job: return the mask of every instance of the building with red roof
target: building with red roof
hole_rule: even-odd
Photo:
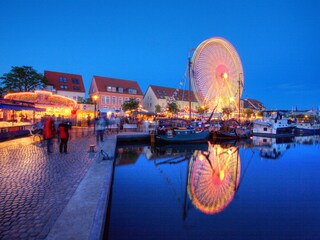
[[[155,112],[155,107],[156,105],[160,105],[162,113],[166,111],[167,103],[171,101],[175,101],[177,104],[179,109],[186,112],[186,113],[189,112],[189,91],[187,90],[181,90],[173,88],[164,87],[160,86],[150,85],[149,86],[144,96],[143,101],[143,107],[149,111],[151,112]],[[192,91],[190,91],[191,101],[191,108],[194,112],[199,106],[199,105]]]
[[[82,76],[78,74],[74,74],[57,72],[49,71],[45,70],[44,73],[45,78],[48,80],[48,84],[45,90],[49,90],[59,95],[60,95],[71,98],[77,101],[77,102],[81,102],[84,100],[85,96],[85,89],[83,81]]]
[[[103,108],[112,111],[121,111],[123,103],[131,98],[136,98],[141,104],[142,102],[143,94],[138,83],[136,81],[119,79],[114,78],[97,76],[93,76],[93,77],[89,91],[89,95],[93,100],[93,96],[97,96],[96,104],[98,109],[102,109]]]

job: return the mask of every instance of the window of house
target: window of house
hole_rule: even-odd
[[[129,98],[127,97],[126,96],[125,101],[129,101]]]
[[[80,90],[80,87],[78,86],[73,86],[73,90]]]
[[[135,99],[140,103],[140,99],[138,98]]]
[[[118,90],[119,93],[123,93],[123,88],[121,87],[119,87]]]
[[[60,88],[63,89],[67,89],[68,88],[67,85],[60,85]]]
[[[110,104],[110,96],[106,96],[106,104]]]
[[[116,104],[116,97],[114,96],[112,96],[112,104]]]
[[[129,88],[128,91],[129,94],[137,94],[137,90],[133,88]]]
[[[79,79],[77,78],[72,78],[72,83],[75,84],[79,84]]]
[[[119,97],[118,100],[119,105],[122,105],[123,103],[123,98],[121,97]]]
[[[67,78],[62,76],[60,76],[59,79],[60,82],[67,82]]]
[[[102,96],[101,99],[101,103],[104,104],[106,103],[106,96]]]

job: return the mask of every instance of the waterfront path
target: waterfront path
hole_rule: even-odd
[[[54,153],[48,155],[45,147],[40,146],[29,137],[7,141],[0,143],[0,239],[98,239],[102,230],[111,181],[113,160],[103,160],[100,151],[102,150],[113,157],[117,140],[115,135],[107,135],[104,142],[95,147],[96,153],[88,153],[89,146],[95,143],[95,137],[88,130],[79,132],[76,128],[72,132],[68,147],[69,154],[60,154],[58,150],[58,143],[54,140]]]

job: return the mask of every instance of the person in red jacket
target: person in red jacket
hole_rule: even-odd
[[[52,153],[52,140],[54,136],[55,131],[54,122],[53,118],[49,116],[44,120],[43,134],[44,138],[47,142],[47,150],[48,154]]]
[[[60,138],[60,145],[59,147],[60,153],[64,153],[67,154],[67,147],[69,136],[69,132],[70,126],[64,121],[63,121],[59,124],[58,129],[58,130]]]

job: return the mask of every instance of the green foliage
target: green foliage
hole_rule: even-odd
[[[258,117],[262,117],[263,115],[262,111],[260,111],[256,114]]]
[[[223,114],[228,116],[228,119],[229,117],[232,112],[233,111],[231,107],[224,107],[223,106],[222,111]]]
[[[158,103],[155,107],[155,113],[160,113],[161,111],[161,107]]]
[[[248,118],[252,117],[250,116],[255,112],[251,109],[249,108],[245,108],[247,109],[244,109],[244,113],[247,117]]]
[[[174,113],[177,113],[179,111],[178,106],[176,103],[177,102],[171,102],[173,103],[169,103],[167,104],[168,112],[176,114]]]
[[[137,110],[139,106],[139,102],[138,100],[134,98],[130,98],[127,102],[126,100],[122,105],[122,109],[125,111],[129,111],[128,110],[132,111]]]
[[[197,110],[198,114],[202,114],[200,115],[208,113],[209,109],[207,106],[200,106],[202,107],[197,107]]]
[[[47,83],[47,79],[41,74],[39,73],[30,66],[25,66],[19,67],[14,65],[9,73],[5,73],[2,77],[0,77],[2,87],[3,87],[4,92],[26,92],[33,91],[39,89],[43,89]]]

